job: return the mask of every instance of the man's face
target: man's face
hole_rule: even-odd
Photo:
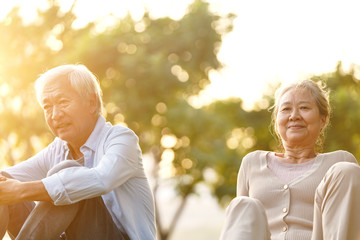
[[[94,102],[90,96],[88,99],[84,99],[71,87],[69,81],[66,79],[60,78],[48,81],[44,86],[42,98],[42,105],[47,123],[54,135],[68,142],[74,149],[78,149],[84,144],[94,128],[95,111]]]

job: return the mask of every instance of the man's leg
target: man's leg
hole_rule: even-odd
[[[332,239],[337,240],[350,239],[359,240],[360,238],[360,168],[357,164],[345,162],[341,162],[336,164],[330,168],[319,185],[315,194],[314,217],[312,240]]]
[[[126,233],[120,232],[113,220],[103,201],[102,197],[96,197],[96,198],[85,200],[81,202],[80,208],[74,220],[66,230],[66,235],[71,239],[77,240],[90,239],[108,239],[125,240],[129,239]]]
[[[7,230],[9,221],[9,213],[8,206],[0,206],[0,235],[0,239],[4,239],[3,238]]]
[[[27,202],[21,202],[13,205],[5,206],[8,207],[9,215],[9,219],[8,228],[7,228],[9,236],[13,239],[17,236],[21,228],[35,206],[35,203],[30,201],[25,201]]]
[[[268,227],[268,223],[264,207],[259,200],[248,197],[237,197],[232,200],[228,207],[226,211],[225,223],[219,240],[270,240],[270,232]]]
[[[63,206],[56,206],[49,202],[39,202],[28,217],[16,238],[20,240],[24,239],[29,240],[55,240],[59,238],[59,237],[71,223],[72,220],[74,219],[79,208],[79,203]]]
[[[106,207],[103,202],[101,197],[96,197],[96,198],[84,200],[74,204],[62,206],[56,206],[49,202],[39,202],[30,215],[24,224],[17,238],[18,239],[27,239],[46,240],[57,239],[65,231],[70,239],[124,239],[121,233],[116,227]],[[75,161],[67,160],[60,163],[50,170],[48,175],[51,175],[63,169],[70,167],[83,167]],[[99,233],[100,238],[93,238]],[[108,235],[110,238],[103,238]]]
[[[6,231],[8,232],[9,236],[13,239],[15,238],[23,225],[26,219],[32,210],[35,206],[35,203],[30,201],[24,201],[26,202],[21,202],[16,204],[3,206],[0,206],[0,238],[2,239],[4,236]],[[2,175],[8,178],[13,178],[11,175],[5,172],[1,172]]]

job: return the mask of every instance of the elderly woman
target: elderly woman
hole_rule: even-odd
[[[273,120],[275,132],[281,140],[283,152],[256,151],[244,156],[238,175],[237,190],[237,196],[230,204],[227,209],[225,223],[220,239],[224,240],[235,239],[253,240],[270,239],[290,239],[294,240],[319,239],[336,239],[340,240],[351,239],[360,239],[360,168],[355,158],[351,153],[344,151],[338,151],[326,153],[319,152],[324,131],[329,121],[330,109],[327,92],[318,84],[310,80],[306,80],[279,89],[276,94],[273,112]]]

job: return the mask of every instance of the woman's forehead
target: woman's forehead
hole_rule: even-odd
[[[315,98],[310,90],[303,88],[293,88],[286,91],[279,97],[279,102],[282,102],[290,99],[294,100],[298,100],[302,99],[304,101],[306,100],[311,102],[315,100]]]

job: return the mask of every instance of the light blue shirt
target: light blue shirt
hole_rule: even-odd
[[[67,168],[47,177],[47,173],[50,169],[61,161],[68,159],[69,149],[66,142],[57,138],[43,150],[29,159],[5,170],[15,178],[21,181],[27,181],[42,180],[43,184],[56,205],[66,205],[101,195],[108,210],[119,229],[126,232],[131,239],[147,240],[156,239],[155,217],[153,196],[143,169],[141,151],[138,142],[138,138],[133,131],[125,127],[117,125],[113,126],[100,116],[93,131],[86,142],[80,149],[84,156],[84,163],[85,167]]]

